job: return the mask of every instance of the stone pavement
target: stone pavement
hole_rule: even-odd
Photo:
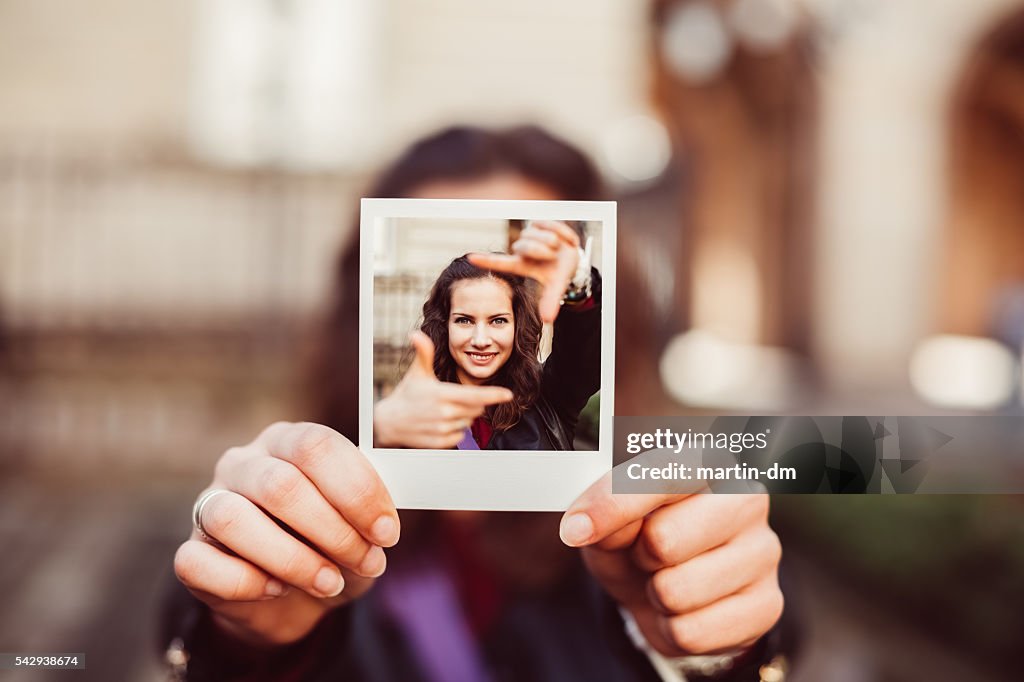
[[[0,481],[0,648],[4,652],[85,652],[87,671],[0,671],[0,680],[23,681],[52,680],[149,682],[164,679],[155,654],[155,623],[161,585],[170,571],[174,550],[189,531],[189,505],[199,487],[190,483],[169,484],[64,482],[5,476]]]

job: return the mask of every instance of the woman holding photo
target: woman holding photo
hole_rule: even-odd
[[[600,385],[601,284],[597,270],[589,268],[589,255],[580,248],[580,237],[563,222],[539,221],[528,224],[512,247],[512,254],[470,254],[455,259],[438,277],[424,306],[421,330],[412,336],[415,360],[393,392],[376,405],[374,415],[375,444],[379,447],[405,447],[429,449],[571,450],[580,412]],[[555,320],[552,352],[543,364],[538,359],[543,322]],[[538,298],[532,283],[543,286]]]
[[[354,238],[341,256],[336,308],[323,334],[324,349],[307,391],[317,399],[316,423],[273,423],[247,445],[227,449],[212,469],[212,480],[192,507],[192,535],[178,547],[161,630],[161,649],[180,680],[499,682],[504,680],[656,682],[662,680],[756,681],[788,645],[778,624],[784,599],[777,579],[781,545],[767,522],[767,495],[612,495],[610,473],[595,483],[562,514],[398,511],[375,469],[351,441],[357,431],[358,244]],[[474,395],[469,410],[443,419],[472,419],[491,411],[492,426],[506,419],[497,409],[521,397],[503,386],[473,384],[495,381],[514,355],[501,362],[494,337],[472,350],[477,318],[509,313],[510,324],[537,326],[515,308],[515,288],[505,276],[530,278],[544,284],[537,315],[557,320],[554,341],[572,342],[566,361],[597,353],[600,280],[591,281],[592,302],[581,301],[576,309],[558,304],[574,274],[575,240],[557,224],[537,225],[508,256],[472,256],[483,277],[457,278],[463,290],[486,279],[503,308],[498,314],[460,309],[459,284],[435,292],[462,316],[447,320],[457,331],[467,324],[468,339],[417,336],[419,380],[409,379],[403,391]],[[419,142],[385,172],[368,196],[483,199],[588,200],[602,198],[597,172],[577,150],[539,129],[527,127],[501,131],[454,127]],[[575,411],[596,385],[596,375],[574,370],[573,378],[550,388],[577,392],[566,405]],[[377,427],[407,429],[419,416],[408,411],[379,421]],[[536,424],[526,405],[517,424]],[[460,432],[448,423],[449,447]],[[451,355],[450,375],[437,357]],[[467,383],[442,382],[436,377],[461,377]],[[586,332],[563,331],[577,322]],[[557,347],[549,360],[562,360]],[[471,357],[459,364],[458,351]]]

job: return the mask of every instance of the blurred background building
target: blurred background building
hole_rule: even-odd
[[[642,274],[649,301],[630,349],[644,361],[622,405],[652,413],[685,412],[904,414],[948,411],[1021,414],[1023,333],[1024,5],[1017,0],[579,0],[482,3],[465,0],[205,0],[201,2],[13,0],[0,4],[0,477],[0,588],[9,596],[0,612],[0,650],[88,651],[90,679],[159,679],[148,639],[157,586],[187,528],[190,502],[226,446],[248,441],[271,420],[300,417],[298,380],[310,330],[328,299],[337,250],[353,224],[359,192],[377,168],[416,137],[455,122],[546,125],[593,155],[620,202],[620,257]],[[1010,679],[1010,653],[1024,625],[1008,605],[1024,603],[1021,504],[1009,498],[801,499],[780,500],[775,511],[796,563],[795,602],[808,610],[807,680]]]

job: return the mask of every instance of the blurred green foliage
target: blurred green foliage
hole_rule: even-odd
[[[600,403],[600,391],[591,397],[581,413],[577,427],[577,438],[589,442],[596,444],[599,442]]]
[[[773,497],[773,522],[787,543],[794,542],[803,555],[825,566],[836,578],[852,587],[878,596],[885,608],[903,614],[923,629],[927,629],[1004,670],[1016,664],[1024,637],[1024,496],[858,495],[782,495]]]

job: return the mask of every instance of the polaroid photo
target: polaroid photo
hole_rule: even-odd
[[[399,508],[528,511],[562,511],[590,485],[611,469],[613,444],[616,206],[614,202],[363,199],[361,205],[359,444],[377,470]],[[552,324],[542,321],[557,313]]]

